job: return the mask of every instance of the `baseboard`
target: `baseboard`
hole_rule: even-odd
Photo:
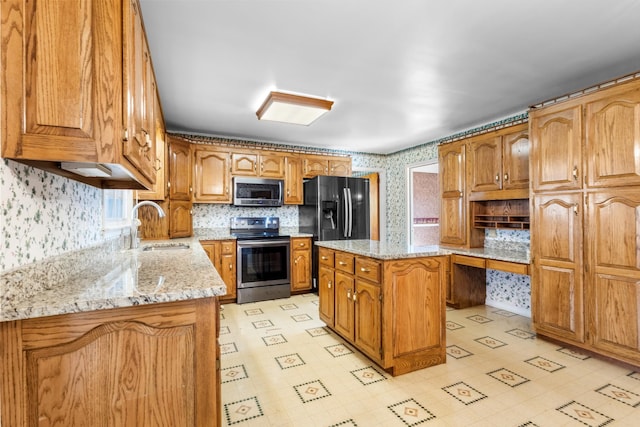
[[[515,313],[522,316],[526,317],[531,318],[531,313],[530,309],[516,307],[510,304],[504,302],[494,301],[487,298],[485,302],[485,305],[504,310]]]

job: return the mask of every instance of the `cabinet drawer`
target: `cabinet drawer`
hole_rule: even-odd
[[[291,250],[297,250],[308,249],[311,247],[309,238],[292,238],[291,241]]]
[[[486,269],[491,269],[514,273],[516,274],[527,275],[529,274],[529,265],[511,262],[495,260],[487,260],[486,265]]]
[[[355,266],[356,266],[356,276],[370,281],[376,283],[380,283],[381,273],[381,263],[372,259],[368,258],[357,258]]]
[[[452,263],[455,264],[470,266],[472,267],[485,268],[486,260],[483,258],[454,254],[452,257]]]
[[[324,248],[320,248],[319,251],[319,264],[322,265],[332,268],[334,267],[334,252],[331,250]]]
[[[335,268],[344,272],[352,274],[354,273],[354,263],[355,255],[339,252],[335,254]]]
[[[236,250],[236,246],[235,241],[223,241],[221,244],[221,252],[223,255],[236,253],[235,252]]]

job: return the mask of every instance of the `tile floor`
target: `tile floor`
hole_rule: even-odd
[[[640,426],[640,373],[566,349],[537,338],[532,332],[530,319],[487,306],[447,311],[447,363],[396,377],[391,377],[326,327],[318,318],[318,297],[312,293],[286,299],[239,305],[225,304],[221,313],[221,336],[223,425],[254,426],[509,426]]]

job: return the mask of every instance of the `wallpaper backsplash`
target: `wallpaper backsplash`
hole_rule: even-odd
[[[3,159],[0,163],[0,218],[2,242],[0,250],[0,271],[6,270],[63,253],[83,248],[103,241],[101,229],[102,213],[102,190],[9,160]]]
[[[281,227],[298,227],[298,206],[284,206],[276,208],[253,208],[216,204],[193,204],[193,228],[229,228],[231,217],[239,217],[243,216],[250,217],[263,217],[270,216],[279,217]]]

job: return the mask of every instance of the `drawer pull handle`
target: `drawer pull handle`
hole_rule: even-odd
[[[305,243],[299,243],[300,248],[301,247],[305,246]]]
[[[324,256],[322,256],[321,259],[324,260],[328,260],[328,257]]]
[[[328,287],[330,290],[332,286],[332,282],[330,281],[328,281]]]
[[[347,264],[346,262],[340,261],[339,260],[339,265],[344,266],[348,265]]]
[[[372,270],[367,269],[363,267],[359,270],[364,273],[368,273]]]

